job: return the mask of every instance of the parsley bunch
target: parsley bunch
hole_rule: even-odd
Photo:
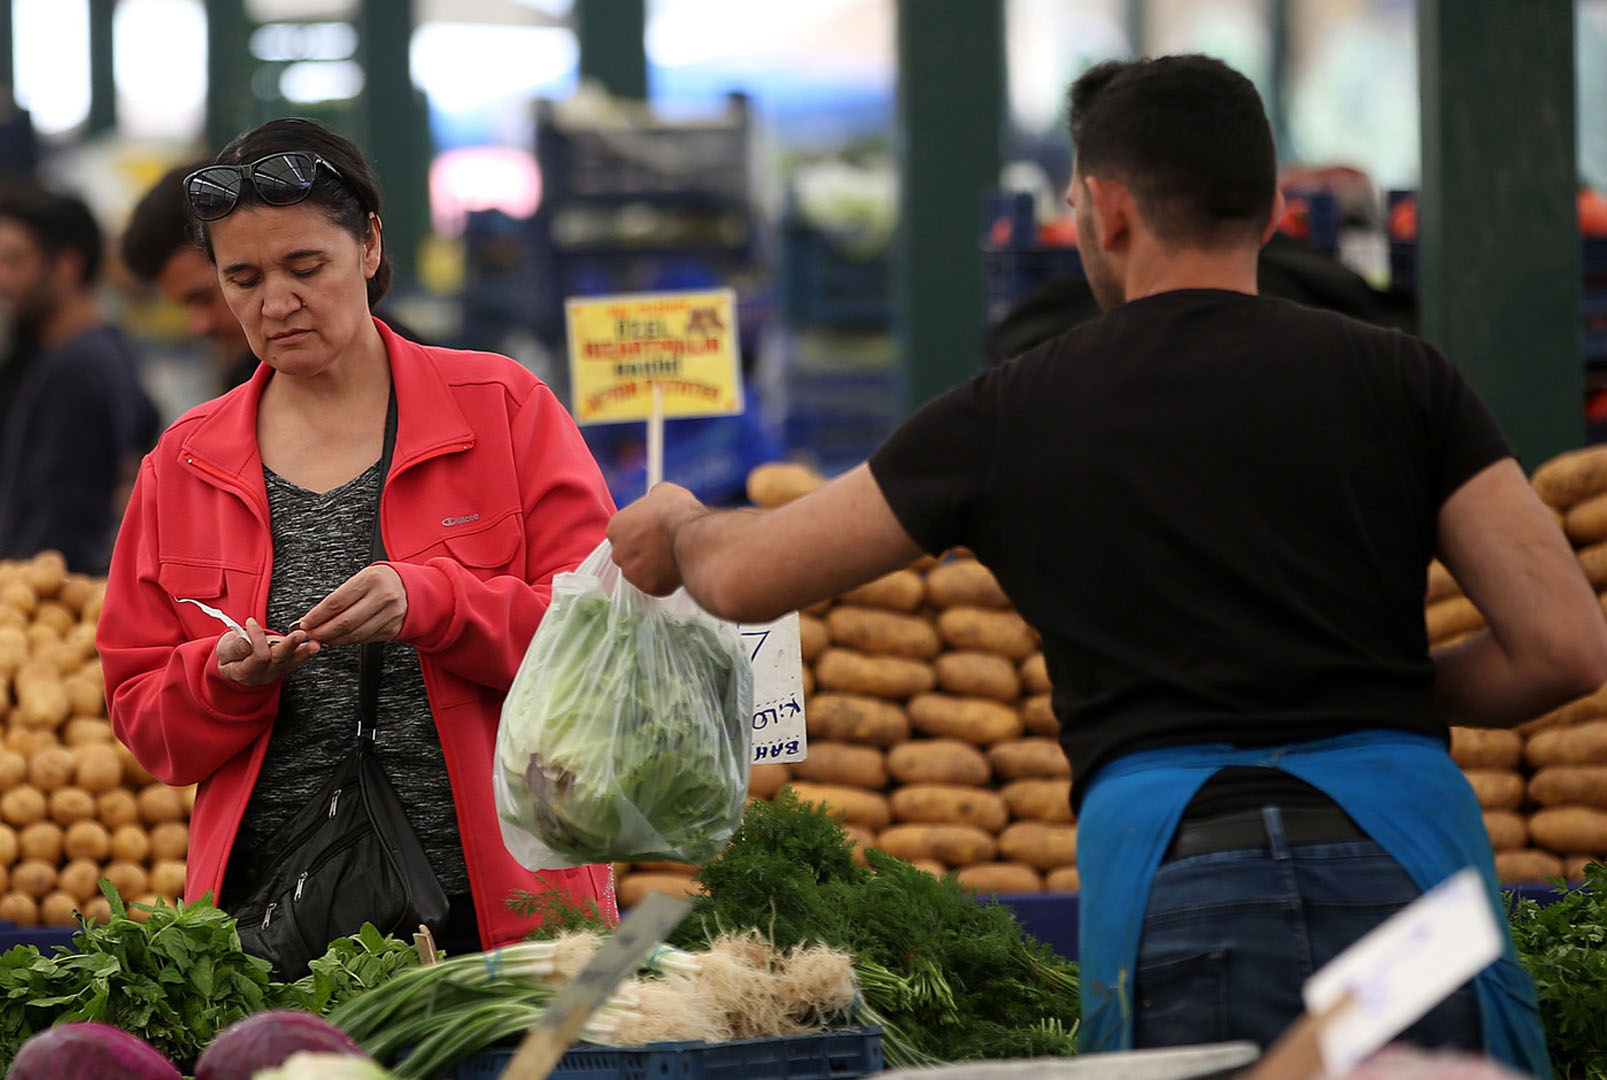
[[[297,988],[271,983],[269,962],[243,953],[233,917],[213,906],[209,897],[173,908],[164,902],[132,905],[149,914],[144,924],[133,919],[114,889],[104,879],[100,885],[112,908],[111,920],[103,926],[81,920],[74,950],[58,948],[54,956],[44,956],[33,946],[17,946],[0,956],[0,1061],[9,1063],[29,1035],[59,1022],[96,1021],[112,1024],[147,1041],[185,1073],[192,1072],[195,1059],[217,1031],[242,1018],[267,1009],[305,1007],[305,995]]]
[[[772,802],[753,802],[723,856],[698,871],[704,891],[671,941],[691,949],[720,933],[757,929],[782,950],[802,944],[824,944],[850,951],[869,1018],[885,1027],[884,1047],[892,1064],[911,1065],[974,1059],[1072,1055],[1080,1007],[1077,969],[1025,933],[1009,907],[965,893],[952,874],[938,880],[903,860],[869,849],[870,870],[854,863],[852,844],[837,821],[783,789]]]
[[[1560,898],[1546,906],[1518,897],[1512,907],[1510,921],[1519,959],[1534,979],[1557,1080],[1607,1080],[1607,969],[1607,867],[1594,862],[1585,868],[1585,887],[1571,890],[1559,885]]]

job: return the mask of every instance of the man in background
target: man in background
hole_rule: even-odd
[[[121,257],[132,273],[186,313],[192,336],[208,341],[216,350],[217,390],[219,394],[247,380],[258,365],[239,323],[227,305],[219,288],[217,272],[192,241],[182,183],[186,175],[211,163],[209,158],[184,163],[170,170],[147,191],[136,206],[121,240]]]
[[[139,381],[137,358],[122,334],[102,321],[94,292],[103,253],[103,235],[86,205],[76,197],[33,191],[0,201],[0,301],[14,320],[18,348],[7,363],[6,396],[0,407],[0,558],[25,558],[47,548],[61,551],[73,571],[96,572],[104,570],[128,477],[159,434],[158,414]]]

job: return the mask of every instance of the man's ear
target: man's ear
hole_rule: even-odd
[[[1088,196],[1093,202],[1094,220],[1096,235],[1093,239],[1102,250],[1113,251],[1125,247],[1133,225],[1134,204],[1130,190],[1118,180],[1088,176],[1082,180]]]
[[[53,288],[59,293],[67,293],[83,288],[87,284],[84,280],[85,260],[77,250],[65,249],[49,257],[49,274]]]
[[[1269,220],[1264,226],[1260,236],[1259,245],[1265,246],[1276,231],[1283,217],[1286,207],[1286,201],[1281,190],[1276,190]]]

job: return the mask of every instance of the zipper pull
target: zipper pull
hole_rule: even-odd
[[[343,789],[336,789],[333,793],[331,798],[328,816],[332,819],[336,816],[338,801]]]
[[[293,900],[298,901],[300,900],[303,892],[304,886],[308,876],[308,872],[304,871],[299,876],[293,896]]]
[[[271,902],[265,910],[260,929],[265,930],[269,928],[273,914],[278,905],[277,902]]]

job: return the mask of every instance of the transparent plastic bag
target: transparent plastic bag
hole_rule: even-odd
[[[529,869],[552,869],[596,862],[673,860],[701,863],[720,853],[741,819],[748,785],[753,697],[751,670],[737,625],[707,615],[683,590],[662,599],[644,594],[621,578],[606,541],[576,571],[555,577],[552,603],[528,649],[504,703],[498,731],[494,784],[505,844],[516,860]]]

